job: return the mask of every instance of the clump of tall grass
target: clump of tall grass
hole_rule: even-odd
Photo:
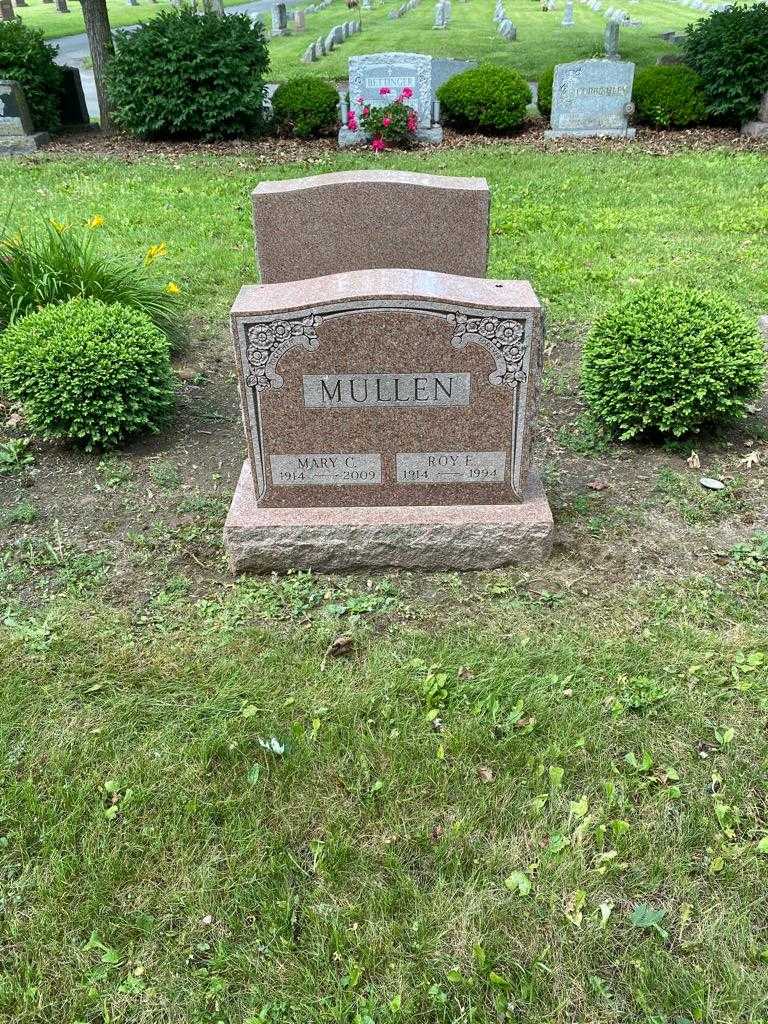
[[[108,304],[117,302],[145,313],[167,338],[173,352],[183,347],[185,336],[177,285],[161,283],[151,268],[155,258],[163,252],[163,246],[152,246],[144,258],[137,259],[115,252],[103,252],[92,230],[80,230],[47,221],[44,226],[26,234],[18,233],[12,237],[0,238],[0,332],[15,321],[48,305],[68,302],[74,298],[93,298]]]

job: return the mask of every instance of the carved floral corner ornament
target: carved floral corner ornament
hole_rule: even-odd
[[[496,367],[489,377],[489,382],[494,385],[503,385],[512,388],[527,380],[527,372],[522,368],[526,353],[525,332],[525,322],[520,320],[485,317],[474,318],[459,314],[451,314],[450,319],[456,326],[451,342],[452,346],[461,350],[471,343],[486,348],[494,360]]]
[[[312,316],[293,321],[278,320],[245,326],[247,371],[245,378],[246,385],[261,390],[282,387],[283,379],[277,370],[277,362],[290,349],[296,347],[311,351],[317,349],[318,343],[316,328],[320,321],[319,317]]]
[[[247,367],[244,384],[257,390],[276,389],[282,387],[283,379],[276,368],[280,358],[292,348],[302,348],[309,351],[317,350],[319,344],[316,329],[322,320],[321,316],[311,316],[298,320],[277,320],[245,325],[245,348]],[[448,319],[455,327],[451,342],[452,347],[462,350],[470,343],[484,347],[494,359],[495,369],[488,378],[491,385],[514,387],[528,379],[523,366],[526,353],[525,321],[492,317],[471,317],[461,314],[449,314]]]

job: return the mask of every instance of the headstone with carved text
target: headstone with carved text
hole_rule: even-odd
[[[467,569],[541,560],[551,548],[552,514],[531,460],[532,432],[539,392],[543,338],[542,309],[529,283],[462,276],[417,268],[363,269],[242,288],[233,308],[231,322],[248,454],[225,526],[225,542],[232,570],[278,571],[300,568],[331,570],[393,566],[436,569]],[[471,233],[463,240],[465,247],[480,245],[482,259],[488,240]],[[425,237],[415,224],[413,237]]]
[[[628,127],[628,117],[632,110],[632,90],[635,67],[633,63],[607,59],[592,59],[556,66],[552,92],[551,129],[545,133],[548,138],[569,137],[611,137],[634,138],[636,129]]]

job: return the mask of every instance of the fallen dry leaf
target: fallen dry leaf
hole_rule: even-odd
[[[482,766],[477,769],[478,776],[483,783],[489,783],[493,781],[494,777],[493,773],[491,769],[487,767]]]
[[[750,452],[743,458],[739,460],[738,464],[748,469],[751,469],[759,465],[761,460],[761,456],[760,452],[755,450]]]
[[[598,478],[587,483],[587,488],[593,491],[603,491],[608,489],[609,485],[607,481],[600,478]]]
[[[459,667],[457,671],[457,678],[463,680],[470,680],[474,678],[474,674],[468,666],[464,665]]]
[[[328,647],[324,654],[321,665],[321,671],[323,671],[328,657],[339,657],[347,655],[351,653],[353,648],[353,638],[347,635],[342,635],[335,638]]]
[[[689,467],[693,469],[700,469],[701,467],[700,459],[696,451],[692,451],[690,456],[686,460]]]

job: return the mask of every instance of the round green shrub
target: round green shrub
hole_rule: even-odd
[[[762,2],[751,6],[735,6],[726,11],[713,13],[688,28],[683,47],[686,62],[701,76],[706,94],[709,114],[736,124],[755,118],[762,94],[768,91],[768,4]]]
[[[63,85],[62,71],[54,61],[56,48],[45,43],[43,30],[26,27],[20,19],[8,22],[0,22],[0,79],[17,81],[22,88],[36,131],[53,132],[60,128],[59,101]]]
[[[633,95],[638,123],[664,128],[682,128],[702,123],[707,120],[707,110],[702,78],[687,65],[678,64],[666,66],[649,66],[638,71],[634,78]]]
[[[144,313],[119,303],[106,304],[98,300],[78,298],[64,304],[50,305],[13,323],[0,337],[0,392],[23,406],[25,418],[33,432],[49,438],[66,439],[88,450],[113,448],[142,431],[158,432],[169,420],[175,404],[176,383],[169,361],[169,347],[166,338]]]
[[[553,67],[545,71],[540,77],[537,84],[538,88],[538,94],[537,103],[540,113],[545,117],[549,118],[551,113],[552,101],[552,96],[555,68]]]
[[[519,128],[525,120],[527,106],[531,101],[531,91],[526,81],[516,70],[487,63],[456,75],[441,86],[436,93],[440,101],[443,119],[459,128],[495,132],[506,132]]]
[[[689,288],[656,285],[643,287],[628,295],[597,320],[587,336],[582,359],[582,389],[594,415],[621,439],[628,440],[646,434],[679,437],[708,425],[726,424],[742,417],[747,403],[762,393],[765,368],[763,344],[754,322],[729,300],[721,296]]]
[[[337,89],[326,81],[315,76],[308,75],[296,78],[279,86],[272,97],[273,118],[278,128],[300,138],[308,138],[336,128],[338,124],[338,113],[339,95]]]
[[[263,77],[269,67],[269,56],[262,25],[243,14],[221,17],[212,13],[196,15],[190,7],[165,11],[133,32],[117,33],[115,55],[108,65],[107,82],[117,127],[141,138],[199,138],[211,140],[258,132],[265,127]]]

